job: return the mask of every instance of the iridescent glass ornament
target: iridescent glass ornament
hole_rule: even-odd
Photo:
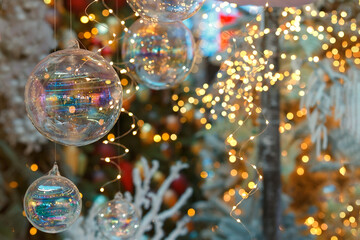
[[[134,236],[140,224],[140,218],[138,212],[132,204],[127,201],[122,197],[121,193],[117,193],[114,200],[108,202],[100,209],[96,219],[100,230],[103,235],[109,240],[115,240],[134,239]]]
[[[67,230],[77,219],[81,213],[82,203],[80,193],[75,184],[65,177],[60,176],[56,163],[48,175],[42,177],[33,182],[27,190],[24,199],[24,209],[27,218],[34,227],[41,231],[49,233],[58,233]]]
[[[129,29],[124,38],[122,50],[123,58],[128,64],[129,73],[131,77],[153,89],[165,89],[176,85],[185,79],[189,74],[193,64],[194,56],[194,39],[189,29],[182,22],[168,23],[156,23],[144,21],[143,19],[138,19]]]
[[[109,132],[116,122],[120,114],[122,103],[122,87],[118,75],[110,64],[103,57],[96,53],[81,49],[65,49],[50,54],[35,67],[28,80],[25,90],[25,102],[28,115],[37,130],[49,139],[62,144],[80,146],[89,144],[94,142],[101,138]]]

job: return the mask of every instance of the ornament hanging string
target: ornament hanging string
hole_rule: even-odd
[[[57,42],[57,23],[56,19],[57,5],[57,0],[54,0],[54,21],[53,19],[54,23],[54,37],[55,41]],[[57,165],[57,144],[58,143],[54,142],[54,149],[55,147],[54,154],[55,152],[54,156],[55,160],[54,158],[54,166]],[[56,43],[55,48],[55,52],[57,49],[57,43]],[[55,89],[56,91],[57,86],[56,84]],[[56,69],[56,64],[55,66],[55,71]],[[55,116],[56,118],[56,115]]]

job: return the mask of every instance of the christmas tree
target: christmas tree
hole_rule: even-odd
[[[99,207],[121,191],[128,202],[132,202],[141,215],[139,227],[134,239],[355,239],[359,236],[357,225],[359,205],[357,179],[359,129],[358,125],[357,76],[359,64],[358,23],[359,3],[349,0],[322,0],[309,5],[294,7],[286,7],[276,1],[269,1],[269,7],[262,2],[256,2],[261,7],[247,6],[242,1],[233,3],[206,1],[198,13],[184,22],[195,38],[194,61],[190,75],[180,84],[164,90],[153,90],[134,77],[134,70],[127,64],[124,43],[133,24],[142,12],[134,13],[125,1],[17,0],[2,3],[0,25],[2,30],[0,43],[1,77],[4,87],[0,91],[0,120],[1,146],[0,181],[2,192],[0,200],[0,239],[103,239],[96,217]],[[113,129],[98,142],[82,147],[66,146],[50,143],[32,126],[26,115],[22,96],[26,81],[33,67],[52,50],[66,48],[74,38],[78,39],[81,47],[101,54],[117,71],[125,94],[120,117]],[[83,204],[82,216],[68,232],[53,235],[42,233],[28,223],[23,212],[22,199],[28,186],[50,169],[55,158],[58,162],[62,175],[72,180],[81,192]],[[178,51],[184,55],[184,48]]]

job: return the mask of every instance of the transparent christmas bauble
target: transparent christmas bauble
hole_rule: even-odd
[[[194,56],[194,40],[192,34],[188,28],[182,22],[168,23],[153,23],[138,19],[129,29],[124,38],[122,50],[123,58],[128,63],[129,73],[131,77],[153,89],[165,89],[177,84],[186,78],[192,67]]]
[[[31,184],[24,197],[24,208],[27,219],[31,222],[32,225],[41,231],[49,233],[58,233],[67,230],[77,219],[81,213],[82,203],[81,197],[79,191],[73,182],[59,174],[57,165],[54,165],[53,169],[49,173],[49,174],[38,179]]]
[[[204,4],[205,0],[127,0],[128,3],[133,10],[145,19],[153,21],[165,22],[169,22],[182,21],[189,18],[194,15],[198,11],[199,11],[203,4]]]
[[[97,219],[98,226],[102,234],[109,240],[114,240],[133,239],[136,232],[139,227],[140,222],[140,218],[138,213],[134,206],[134,205],[123,199],[122,195],[118,193],[113,200],[108,202],[100,209],[96,219]]]
[[[35,67],[28,80],[25,90],[25,102],[28,115],[37,130],[49,139],[62,144],[80,146],[89,144],[94,142],[101,138],[109,132],[116,122],[120,114],[122,103],[122,87],[118,75],[109,63],[101,56],[96,53],[81,49],[65,49],[50,54]]]

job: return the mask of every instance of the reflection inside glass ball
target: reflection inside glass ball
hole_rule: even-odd
[[[44,232],[53,233],[61,232],[66,230],[74,223],[81,213],[81,206],[82,206],[80,193],[75,185],[69,179],[59,176],[48,175],[40,178],[33,183],[28,189],[24,198],[24,207],[27,218],[36,228]]]
[[[133,237],[139,227],[140,221],[139,215],[136,210],[132,204],[122,199],[114,199],[106,204],[99,212],[97,216],[97,220],[100,230],[107,239],[114,240],[129,239]]]
[[[164,89],[175,85],[185,79],[190,72],[193,63],[194,55],[194,39],[189,29],[182,22],[168,23],[153,23],[138,19],[129,29],[124,38],[122,51],[124,60],[129,63],[129,68],[131,76],[142,83],[153,89]]]
[[[194,15],[198,11],[199,11],[203,4],[204,4],[205,0],[126,0],[132,9],[142,17],[147,20],[163,22],[169,22],[182,21],[189,18]]]
[[[82,49],[67,49],[51,54],[37,65],[30,76],[26,86],[25,95],[26,108],[29,116],[36,128],[44,135],[51,140],[67,145],[75,145],[79,146],[88,144],[96,141],[105,135],[112,128],[119,116],[122,103],[122,89],[120,81],[116,73],[108,62],[99,55]]]

